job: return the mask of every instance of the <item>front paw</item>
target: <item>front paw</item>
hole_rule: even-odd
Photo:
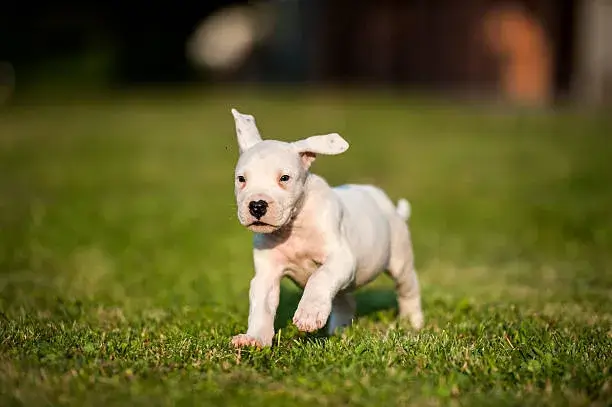
[[[265,345],[258,339],[249,335],[245,334],[240,334],[233,337],[231,341],[232,345],[237,348],[248,347],[252,347],[261,348]]]
[[[301,301],[293,317],[293,322],[300,331],[309,332],[313,332],[321,328],[325,325],[330,314],[332,305],[330,301],[320,300],[314,301]]]

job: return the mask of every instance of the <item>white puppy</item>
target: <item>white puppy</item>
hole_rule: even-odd
[[[347,185],[331,188],[323,178],[308,171],[317,154],[333,155],[342,153],[348,149],[348,143],[337,133],[315,136],[291,143],[272,140],[262,140],[253,117],[233,109],[240,155],[235,171],[235,192],[240,223],[254,232],[254,257],[255,275],[251,281],[249,295],[250,306],[247,332],[233,337],[233,346],[270,346],[274,336],[274,321],[279,299],[281,278],[287,276],[303,289],[303,294],[293,318],[293,323],[302,331],[312,332],[321,328],[329,321],[328,330],[331,334],[339,327],[349,325],[354,317],[355,305],[351,292],[386,271],[396,282],[400,317],[407,317],[414,328],[420,329],[423,325],[419,284],[414,268],[411,238],[406,222],[411,208],[406,200],[400,200],[397,209],[383,191],[371,185]]]

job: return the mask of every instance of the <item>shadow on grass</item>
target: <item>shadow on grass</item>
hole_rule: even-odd
[[[381,311],[385,311],[392,310],[397,313],[397,307],[396,292],[392,289],[374,289],[366,289],[357,291],[355,295],[357,306],[356,318],[368,317]],[[275,330],[284,329],[291,325],[292,318],[302,295],[302,291],[291,290],[281,287],[281,291],[279,305],[276,317],[275,326]],[[314,333],[296,339],[301,342],[312,342],[327,338],[325,328]]]

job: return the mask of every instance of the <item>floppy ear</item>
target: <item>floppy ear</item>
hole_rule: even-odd
[[[317,154],[330,155],[336,155],[345,152],[349,146],[348,142],[342,138],[339,134],[335,133],[330,133],[332,134],[312,136],[292,143],[294,149],[300,154],[305,169],[308,169],[315,159]]]
[[[242,114],[232,107],[231,112],[235,121],[236,133],[240,154],[241,154],[245,151],[261,141],[262,139],[258,130],[254,117],[248,114]]]

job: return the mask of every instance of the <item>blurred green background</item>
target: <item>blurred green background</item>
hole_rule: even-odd
[[[597,114],[512,112],[434,103],[364,93],[218,92],[204,91],[187,94],[131,94],[55,105],[11,107],[0,116],[2,183],[2,267],[0,293],[2,316],[2,392],[5,402],[30,405],[175,404],[249,405],[323,402],[362,405],[389,400],[398,403],[436,404],[457,400],[470,403],[507,402],[584,405],[606,397],[610,353],[611,223],[610,118]],[[272,351],[236,354],[229,346],[229,337],[246,329],[248,283],[252,275],[249,232],[241,228],[234,212],[232,172],[237,155],[230,106],[254,113],[264,137],[290,140],[326,131],[339,131],[352,145],[345,155],[319,158],[313,169],[333,183],[371,182],[384,187],[393,198],[408,197],[413,207],[411,225],[428,326],[418,337],[393,325],[395,298],[391,281],[384,277],[357,293],[360,318],[348,335],[310,343],[289,322],[300,296],[296,288],[284,282],[277,326],[282,330]],[[517,350],[508,354],[506,340]],[[409,345],[410,353],[397,350]]]

